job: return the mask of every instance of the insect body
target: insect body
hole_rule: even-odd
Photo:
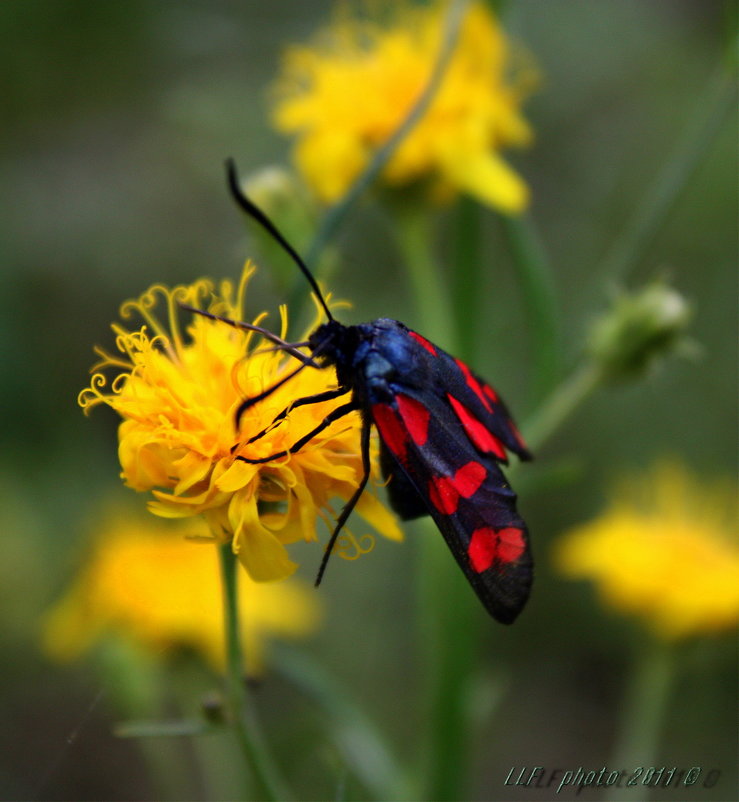
[[[257,396],[243,401],[236,419],[248,408],[267,397],[300,369],[334,367],[338,386],[315,396],[298,399],[274,419],[273,424],[297,406],[346,397],[323,421],[284,452],[257,459],[237,456],[247,462],[265,462],[296,452],[337,419],[358,410],[362,417],[361,448],[363,475],[356,490],[343,509],[326,548],[316,583],[320,582],[336,538],[366,486],[370,472],[370,435],[373,424],[379,432],[381,465],[387,479],[390,504],[403,520],[431,514],[467,579],[490,614],[502,623],[511,623],[521,611],[529,595],[532,579],[532,562],[526,526],[516,510],[516,497],[499,468],[510,450],[522,459],[531,458],[499,394],[462,363],[398,321],[383,318],[359,325],[344,325],[334,319],[308,267],[265,215],[240,190],[234,165],[229,161],[229,185],[238,204],[270,232],[290,254],[309,281],[327,317],[304,344],[287,344],[270,337],[303,362],[297,369]],[[310,357],[296,349],[301,345],[308,346]],[[259,439],[267,429],[249,440]]]
[[[396,320],[382,319],[348,328],[333,320],[319,327],[310,338],[310,347],[322,364],[335,366],[339,385],[351,392],[351,405],[362,413],[365,433],[374,423],[381,437],[381,465],[387,477],[390,503],[403,520],[431,514],[464,573],[488,611],[500,622],[512,623],[528,597],[532,576],[532,564],[526,527],[516,511],[516,497],[501,472],[499,461],[507,462],[506,448],[528,460],[528,453],[502,401],[494,390],[473,374],[469,368]]]

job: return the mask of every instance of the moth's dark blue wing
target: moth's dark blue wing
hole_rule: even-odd
[[[398,470],[396,460],[381,440],[380,449],[380,463],[382,472],[387,481],[387,490],[391,506],[402,520],[412,520],[429,514],[429,510],[425,501],[419,494],[415,487],[408,479],[403,471]]]
[[[459,412],[442,394],[420,391],[396,382],[391,399],[370,400],[370,412],[383,441],[385,468],[390,470],[390,500],[403,517],[417,517],[422,507],[432,516],[465,575],[492,616],[502,623],[512,623],[525,605],[532,584],[533,566],[527,528],[517,511],[515,495],[499,467],[496,443],[491,445],[476,425],[462,423]]]
[[[416,332],[408,330],[408,335],[423,349],[434,357],[431,363],[431,374],[428,380],[428,391],[433,392],[440,400],[450,403],[461,423],[474,440],[477,436],[500,461],[507,462],[506,448],[525,461],[532,458],[506,405],[496,390],[470,369],[468,365],[427,340]]]

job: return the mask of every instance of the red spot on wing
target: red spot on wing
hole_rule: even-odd
[[[438,478],[434,477],[429,483],[428,491],[430,500],[439,512],[445,515],[450,515],[456,512],[459,499],[459,495],[447,478],[443,477]]]
[[[406,460],[407,439],[406,432],[395,412],[388,404],[376,403],[371,408],[373,418],[384,443],[393,454],[402,462]]]
[[[484,527],[473,531],[468,550],[468,554],[473,570],[478,573],[482,573],[491,567],[495,562],[507,563],[514,562],[525,552],[525,544],[523,531],[515,527],[508,527],[498,530],[488,527]]]
[[[461,467],[452,477],[433,477],[429,483],[429,498],[441,514],[450,515],[456,512],[460,497],[471,498],[477,491],[487,476],[487,471],[481,463],[472,461]]]
[[[515,527],[507,527],[498,531],[497,535],[499,540],[498,553],[498,559],[504,563],[513,562],[519,558],[524,552],[526,547],[522,530]]]
[[[496,392],[490,385],[484,384],[483,387],[483,392],[496,404],[499,400],[498,394]]]
[[[408,431],[416,445],[422,446],[427,442],[430,412],[422,403],[411,397],[400,393],[396,398],[400,415]]]
[[[484,466],[480,463],[475,461],[471,461],[459,469],[451,481],[462,497],[469,498],[475,493],[485,479],[487,472]]]
[[[437,356],[437,351],[434,345],[422,336],[415,332],[409,330],[409,335],[417,342],[421,345],[430,353],[434,356]]]
[[[465,363],[458,359],[454,359],[457,365],[463,373],[466,382],[468,386],[478,397],[487,410],[492,413],[493,409],[489,399],[483,390],[483,388],[475,376],[471,373],[470,369]]]
[[[508,459],[503,445],[489,430],[485,425],[481,422],[459,401],[450,394],[446,394],[448,399],[472,443],[482,452],[492,453],[504,461]]]
[[[492,528],[486,527],[475,530],[472,535],[468,548],[468,556],[473,569],[476,573],[481,573],[490,568],[495,560],[497,549],[497,537],[495,532]]]

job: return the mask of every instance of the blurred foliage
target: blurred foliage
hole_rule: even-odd
[[[246,174],[286,159],[288,145],[269,129],[266,91],[284,44],[307,36],[328,14],[330,3],[180,2],[87,3],[80,0],[6,0],[0,4],[0,79],[4,108],[0,170],[4,200],[0,231],[5,310],[0,322],[3,422],[0,503],[5,548],[0,573],[4,663],[1,798],[88,799],[234,798],[242,794],[228,771],[234,757],[225,738],[212,735],[195,748],[189,740],[151,742],[144,749],[110,735],[118,714],[101,674],[90,665],[59,671],[38,654],[38,621],[82,559],[97,499],[117,486],[114,418],[103,411],[84,420],[75,400],[87,377],[93,343],[110,344],[109,325],[123,299],[137,295],[154,281],[184,283],[204,274],[236,277],[251,249],[224,187],[222,160],[231,154]],[[473,799],[507,798],[502,783],[511,766],[598,767],[607,762],[633,633],[626,622],[604,619],[589,589],[564,582],[550,569],[550,545],[560,532],[601,510],[609,479],[668,453],[677,455],[706,477],[736,474],[737,319],[735,297],[737,196],[735,112],[639,264],[623,277],[629,287],[666,272],[694,310],[690,334],[702,347],[699,358],[671,362],[642,382],[601,393],[564,427],[517,482],[538,558],[537,584],[528,610],[510,631],[484,622],[480,679],[469,703],[479,707]],[[598,2],[504,2],[506,28],[535,54],[546,83],[527,107],[538,141],[514,162],[532,188],[534,217],[554,270],[569,364],[581,354],[586,331],[615,289],[600,266],[698,105],[725,46],[724,3],[687,0]],[[413,758],[420,712],[413,707],[421,634],[410,627],[417,532],[410,527],[406,545],[381,544],[368,558],[340,566],[321,589],[330,612],[326,628],[307,650],[336,673],[376,721],[385,723],[390,744],[402,760]],[[725,781],[735,775],[736,648],[733,641],[685,643],[659,757],[660,764],[723,769]],[[505,236],[492,214],[483,218],[480,251],[491,262],[479,279],[489,323],[478,333],[475,367],[501,389],[514,409],[530,407],[529,343],[517,288],[504,254]],[[384,210],[365,202],[339,236],[342,262],[332,279],[333,292],[354,302],[347,323],[389,315],[424,330],[403,283]],[[342,776],[340,754],[324,740],[321,710],[284,675],[267,679],[256,694],[269,733],[307,799],[328,793]],[[182,659],[169,679],[163,712],[190,715],[215,682],[204,670]],[[262,269],[251,298],[259,311],[285,299]],[[452,269],[454,215],[442,215],[434,234]],[[493,718],[485,713],[498,697],[497,668],[503,657],[514,671]],[[315,552],[295,550],[307,579],[314,571]],[[516,798],[548,799],[551,791],[531,788]],[[674,799],[712,798],[690,789],[675,793]],[[603,798],[587,790],[579,799]]]

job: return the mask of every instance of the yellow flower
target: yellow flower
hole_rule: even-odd
[[[447,5],[439,2],[415,8],[406,2],[398,5],[387,28],[373,22],[344,15],[322,33],[313,46],[295,46],[287,51],[282,74],[276,85],[275,124],[280,131],[298,136],[294,159],[307,182],[324,202],[334,202],[339,198],[405,118],[427,84],[442,43]],[[514,64],[508,42],[483,2],[474,2],[467,11],[449,64],[428,110],[396,150],[381,176],[387,186],[403,187],[425,179],[444,194],[458,190],[507,213],[521,212],[529,202],[526,184],[498,154],[503,147],[528,145],[533,133],[518,109],[536,79],[532,67]]]
[[[101,525],[91,555],[68,591],[47,614],[43,630],[43,646],[49,656],[59,661],[73,660],[86,652],[102,637],[115,633],[158,655],[169,647],[186,647],[200,651],[214,667],[221,669],[224,665],[222,593],[217,550],[212,544],[197,543],[184,538],[208,533],[203,521],[167,522],[119,511],[108,515]],[[262,670],[267,639],[272,636],[293,637],[306,636],[316,628],[319,618],[319,601],[314,591],[293,579],[278,583],[255,583],[242,572],[239,578],[240,618],[248,670],[255,674]]]
[[[726,488],[704,487],[677,464],[666,463],[656,467],[651,474],[623,488],[610,507],[601,517],[570,532],[558,544],[554,555],[560,572],[571,578],[587,578],[596,582],[603,602],[619,611],[642,616],[658,635],[670,639],[729,628],[739,622],[739,549],[735,538],[736,524],[735,495]]]
[[[231,541],[240,561],[254,580],[261,581],[284,578],[296,569],[284,546],[302,539],[316,540],[316,521],[322,518],[331,529],[335,516],[328,503],[334,498],[348,499],[358,485],[362,470],[359,439],[360,421],[357,412],[340,419],[296,453],[261,464],[250,464],[234,458],[239,455],[259,458],[283,452],[317,425],[338,402],[333,401],[302,405],[251,445],[246,441],[269,426],[275,416],[300,397],[316,394],[335,386],[334,370],[304,369],[265,400],[247,409],[236,430],[235,412],[244,399],[257,395],[295,367],[296,361],[281,351],[266,350],[259,335],[193,314],[185,332],[181,330],[177,301],[197,307],[206,298],[208,311],[241,321],[247,282],[253,271],[247,264],[237,289],[226,280],[217,288],[208,280],[169,289],[157,284],[136,300],[122,304],[121,317],[137,313],[145,325],[131,332],[118,323],[113,324],[119,356],[95,349],[102,358],[94,367],[90,386],[80,394],[79,402],[86,411],[101,402],[111,406],[123,419],[119,429],[119,455],[124,483],[138,491],[152,491],[151,512],[170,519],[203,514],[214,537],[221,542]],[[356,509],[378,532],[398,540],[402,537],[396,521],[373,493],[364,493]],[[163,301],[166,324],[154,313],[159,300]],[[284,337],[287,321],[283,307],[281,328]],[[111,380],[100,370],[110,370],[116,374]]]

